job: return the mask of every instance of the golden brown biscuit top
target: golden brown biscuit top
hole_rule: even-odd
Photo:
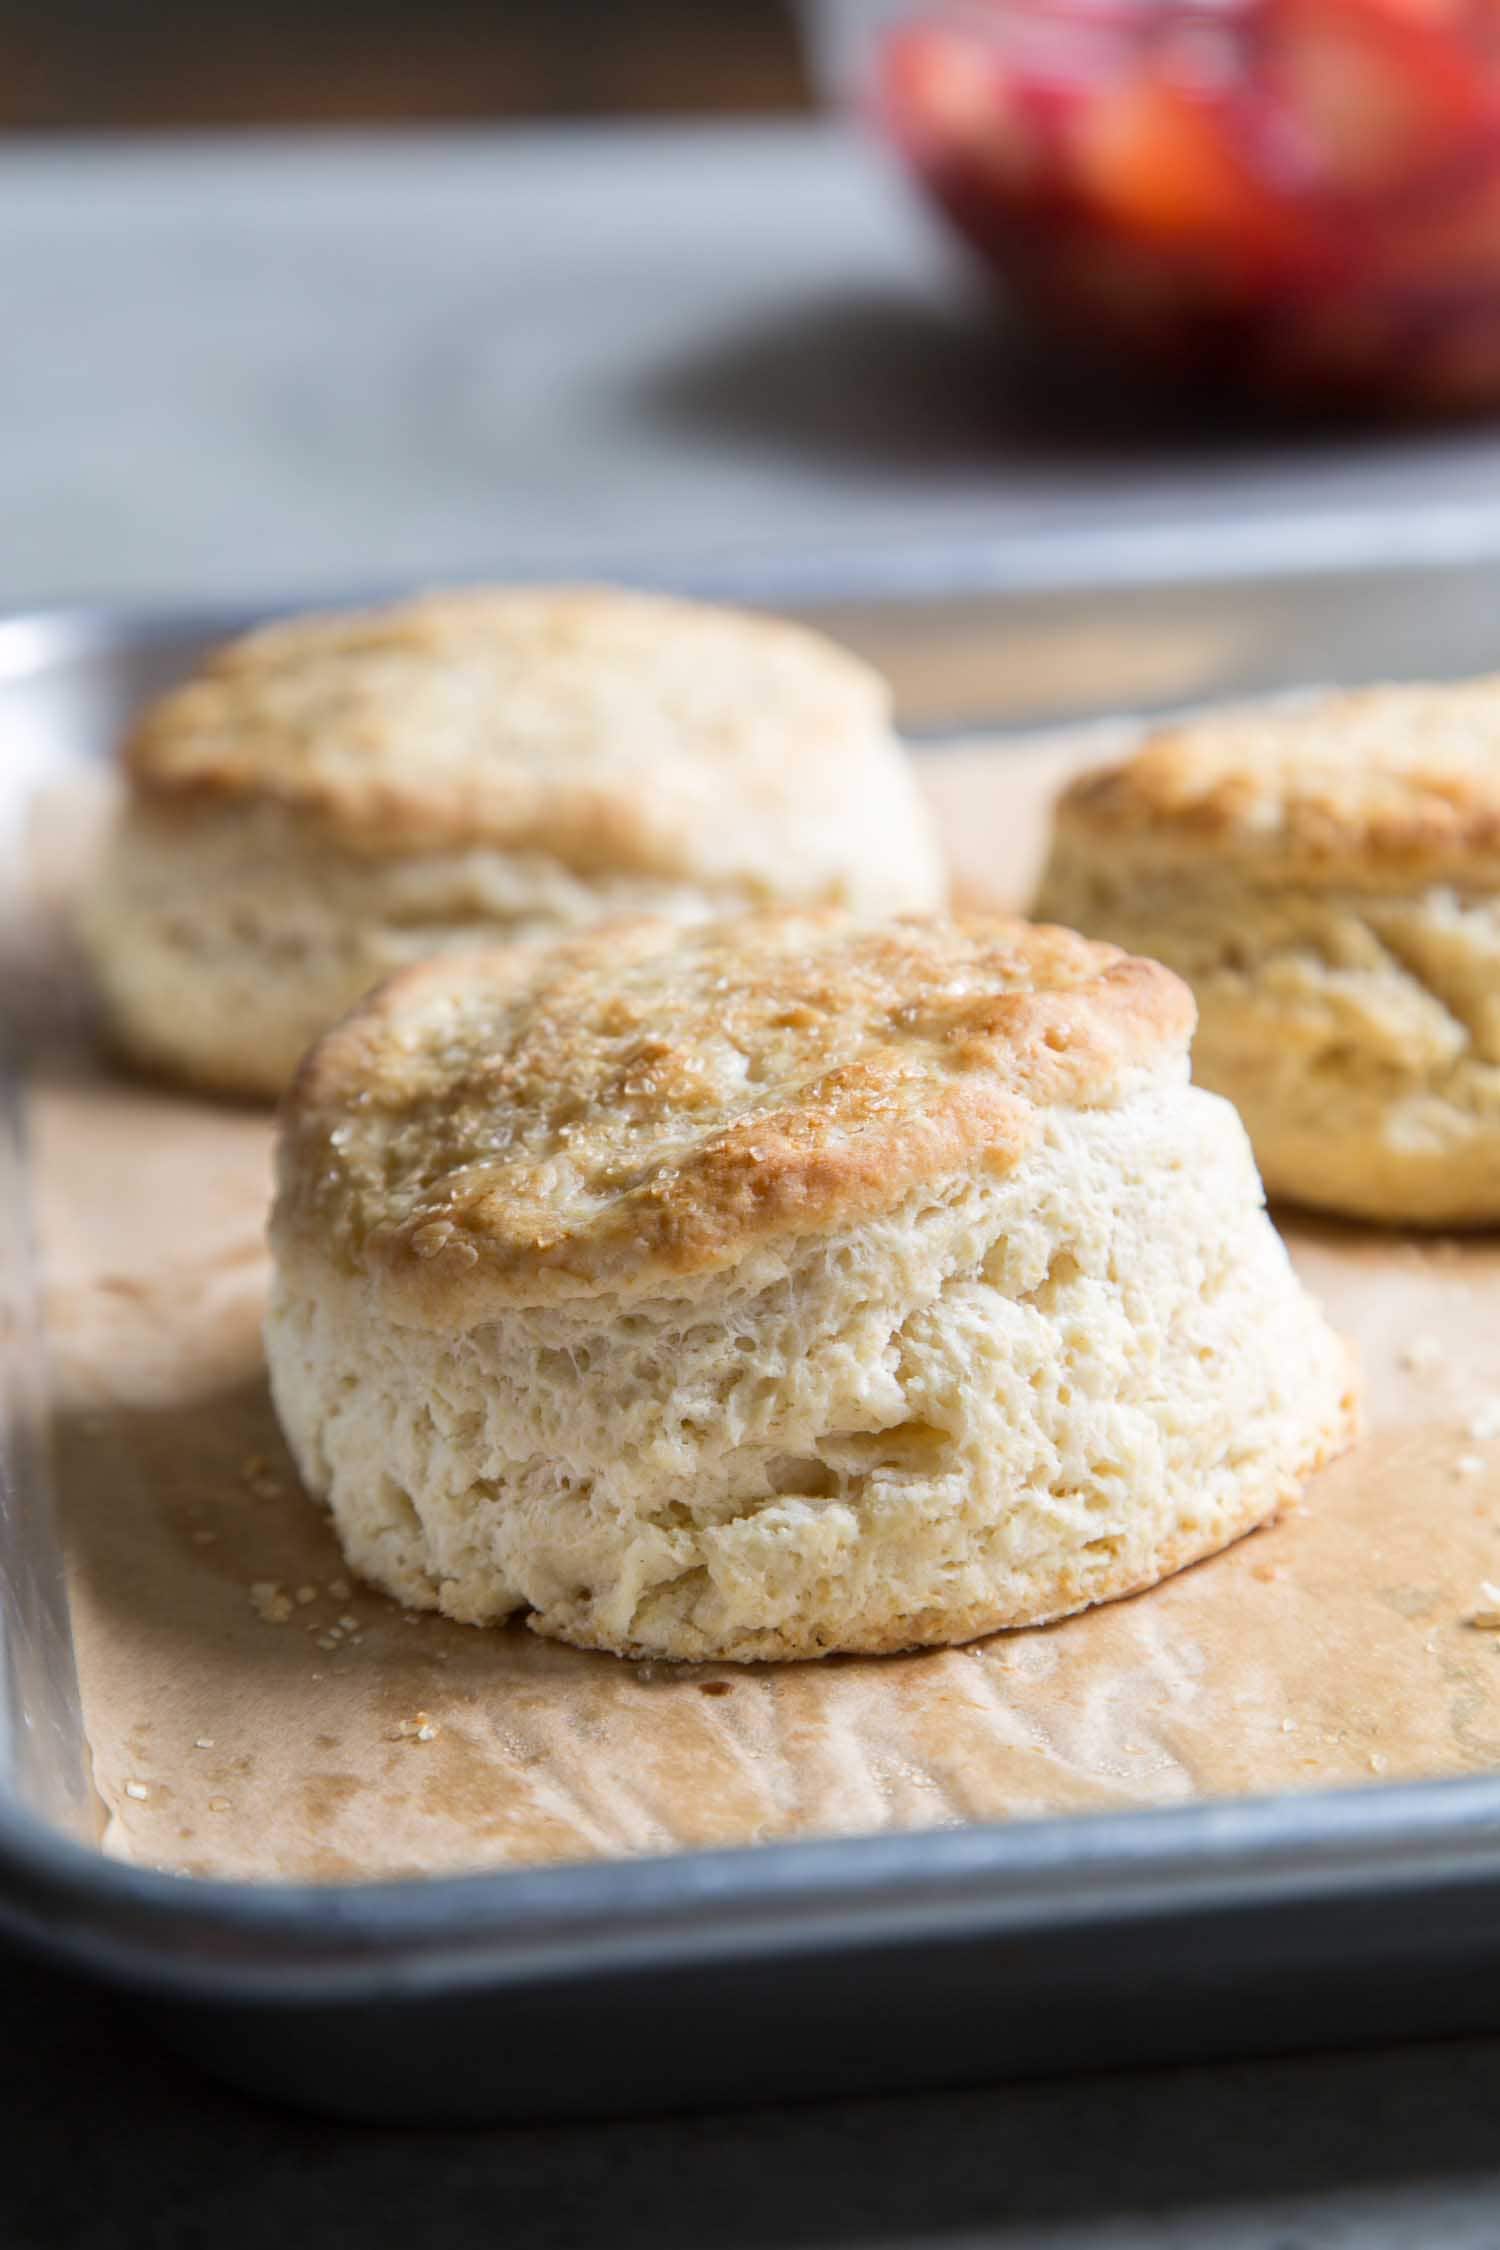
[[[777,619],[609,589],[514,589],[438,594],[374,612],[307,617],[273,625],[229,644],[146,713],[125,746],[125,768],[137,790],[158,803],[271,799],[315,817],[346,848],[383,855],[480,844],[548,852],[577,870],[630,868],[675,878],[713,871],[775,869],[798,841],[849,812],[871,761],[895,758],[884,683],[863,664],[818,635]]]
[[[1486,879],[1500,857],[1500,676],[1447,685],[1385,686],[1284,704],[1239,708],[1154,732],[1128,762],[1075,780],[1062,799],[1062,821],[1104,834],[1141,833],[1193,852],[1246,854],[1286,873],[1340,880],[1446,872]]]
[[[613,925],[562,945],[443,957],[396,976],[314,1047],[284,1105],[273,1238],[283,1258],[309,1252],[370,1276],[392,1316],[429,1327],[468,1326],[491,1309],[613,1290],[639,1291],[734,1262],[759,1242],[854,1223],[976,1163],[1003,1174],[1022,1157],[1050,1106],[1106,1104],[1145,1069],[1184,1063],[1194,1004],[1172,972],[1065,931],[1006,918],[915,918],[874,926],[828,910],[774,912],[685,931],[653,919]]]

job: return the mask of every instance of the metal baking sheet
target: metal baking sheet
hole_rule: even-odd
[[[0,1158],[0,1402],[0,1920],[131,1992],[177,2042],[226,2075],[314,2106],[392,2118],[582,2113],[910,2084],[1005,2072],[1493,2026],[1500,1959],[1500,1776],[1244,1802],[375,1885],[265,1886],[179,1879],[106,1859],[96,1849],[61,1566],[48,1508],[36,1299],[26,1234],[18,1064],[10,1057]],[[876,655],[895,679],[902,720],[915,734],[1080,718],[1343,679],[1463,673],[1492,665],[1500,589],[1500,520],[1408,523],[1382,543],[1328,522],[1239,536],[1214,532],[1038,552],[802,560],[795,569],[694,573],[693,587],[801,612]],[[129,618],[87,611],[0,621],[0,852],[18,849],[24,793],[106,755],[131,707],[248,619],[242,612]]]

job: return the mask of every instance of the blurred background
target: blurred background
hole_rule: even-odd
[[[69,599],[293,598],[453,575],[710,571],[764,560],[768,586],[812,555],[956,570],[1028,570],[1048,538],[1224,537],[1290,518],[1390,514],[1500,505],[1500,0],[426,0],[0,0],[0,607]]]
[[[0,124],[11,130],[204,128],[237,125],[362,125],[414,121],[598,117],[643,111],[666,114],[797,113],[814,100],[808,64],[791,0],[424,0],[258,0],[253,6],[229,0],[33,0],[21,5],[0,6]]]

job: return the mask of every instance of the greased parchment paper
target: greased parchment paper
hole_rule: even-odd
[[[65,978],[45,988],[33,1115],[58,1412],[57,1461],[89,1735],[113,1853],[194,1872],[297,1879],[376,1876],[1111,1807],[1200,1796],[1466,1771],[1500,1764],[1500,1581],[1500,1240],[1427,1241],[1296,1222],[1287,1231],[1299,1268],[1362,1353],[1369,1433],[1280,1523],[1149,1593],[1041,1631],[1001,1636],[959,1652],[754,1669],[633,1664],[544,1644],[520,1626],[487,1633],[408,1614],[351,1581],[323,1515],[299,1493],[267,1400],[259,1342],[270,1127],[265,1117],[129,1083],[99,1062]],[[1040,844],[1045,801],[1078,746],[1023,754],[960,747],[925,762],[965,886],[1009,901],[1023,898]],[[69,819],[68,880],[78,882],[85,854]]]

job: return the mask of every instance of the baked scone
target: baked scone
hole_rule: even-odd
[[[305,617],[233,642],[144,715],[123,749],[127,797],[82,928],[117,1040],[142,1064],[211,1088],[259,1097],[280,1092],[310,1040],[383,976],[438,949],[559,933],[627,912],[695,920],[776,903],[833,904],[872,914],[942,905],[946,888],[933,826],[891,727],[887,687],[868,667],[818,635],[777,619],[606,589],[516,589],[440,594],[371,613]]]
[[[641,1657],[742,1660],[901,1650],[1039,1622],[1142,1588],[1262,1523],[1351,1433],[1350,1375],[1343,1349],[1297,1281],[1267,1217],[1245,1133],[1230,1106],[1188,1083],[1191,995],[1169,971],[1070,934],[1002,918],[861,923],[837,912],[777,912],[685,931],[653,919],[545,948],[436,959],[393,979],[315,1046],[283,1110],[272,1239],[277,1271],[267,1331],[274,1398],[308,1492],[328,1502],[353,1568],[407,1603],[482,1624],[522,1611],[544,1636]]]
[[[1365,1220],[1440,1226],[1500,1221],[1500,677],[1447,686],[1392,686],[1227,712],[1154,733],[1125,764],[1078,779],[1062,797],[1037,912],[1167,962],[1192,984],[1200,1010],[1195,1075],[1240,1108],[1270,1194]]]

